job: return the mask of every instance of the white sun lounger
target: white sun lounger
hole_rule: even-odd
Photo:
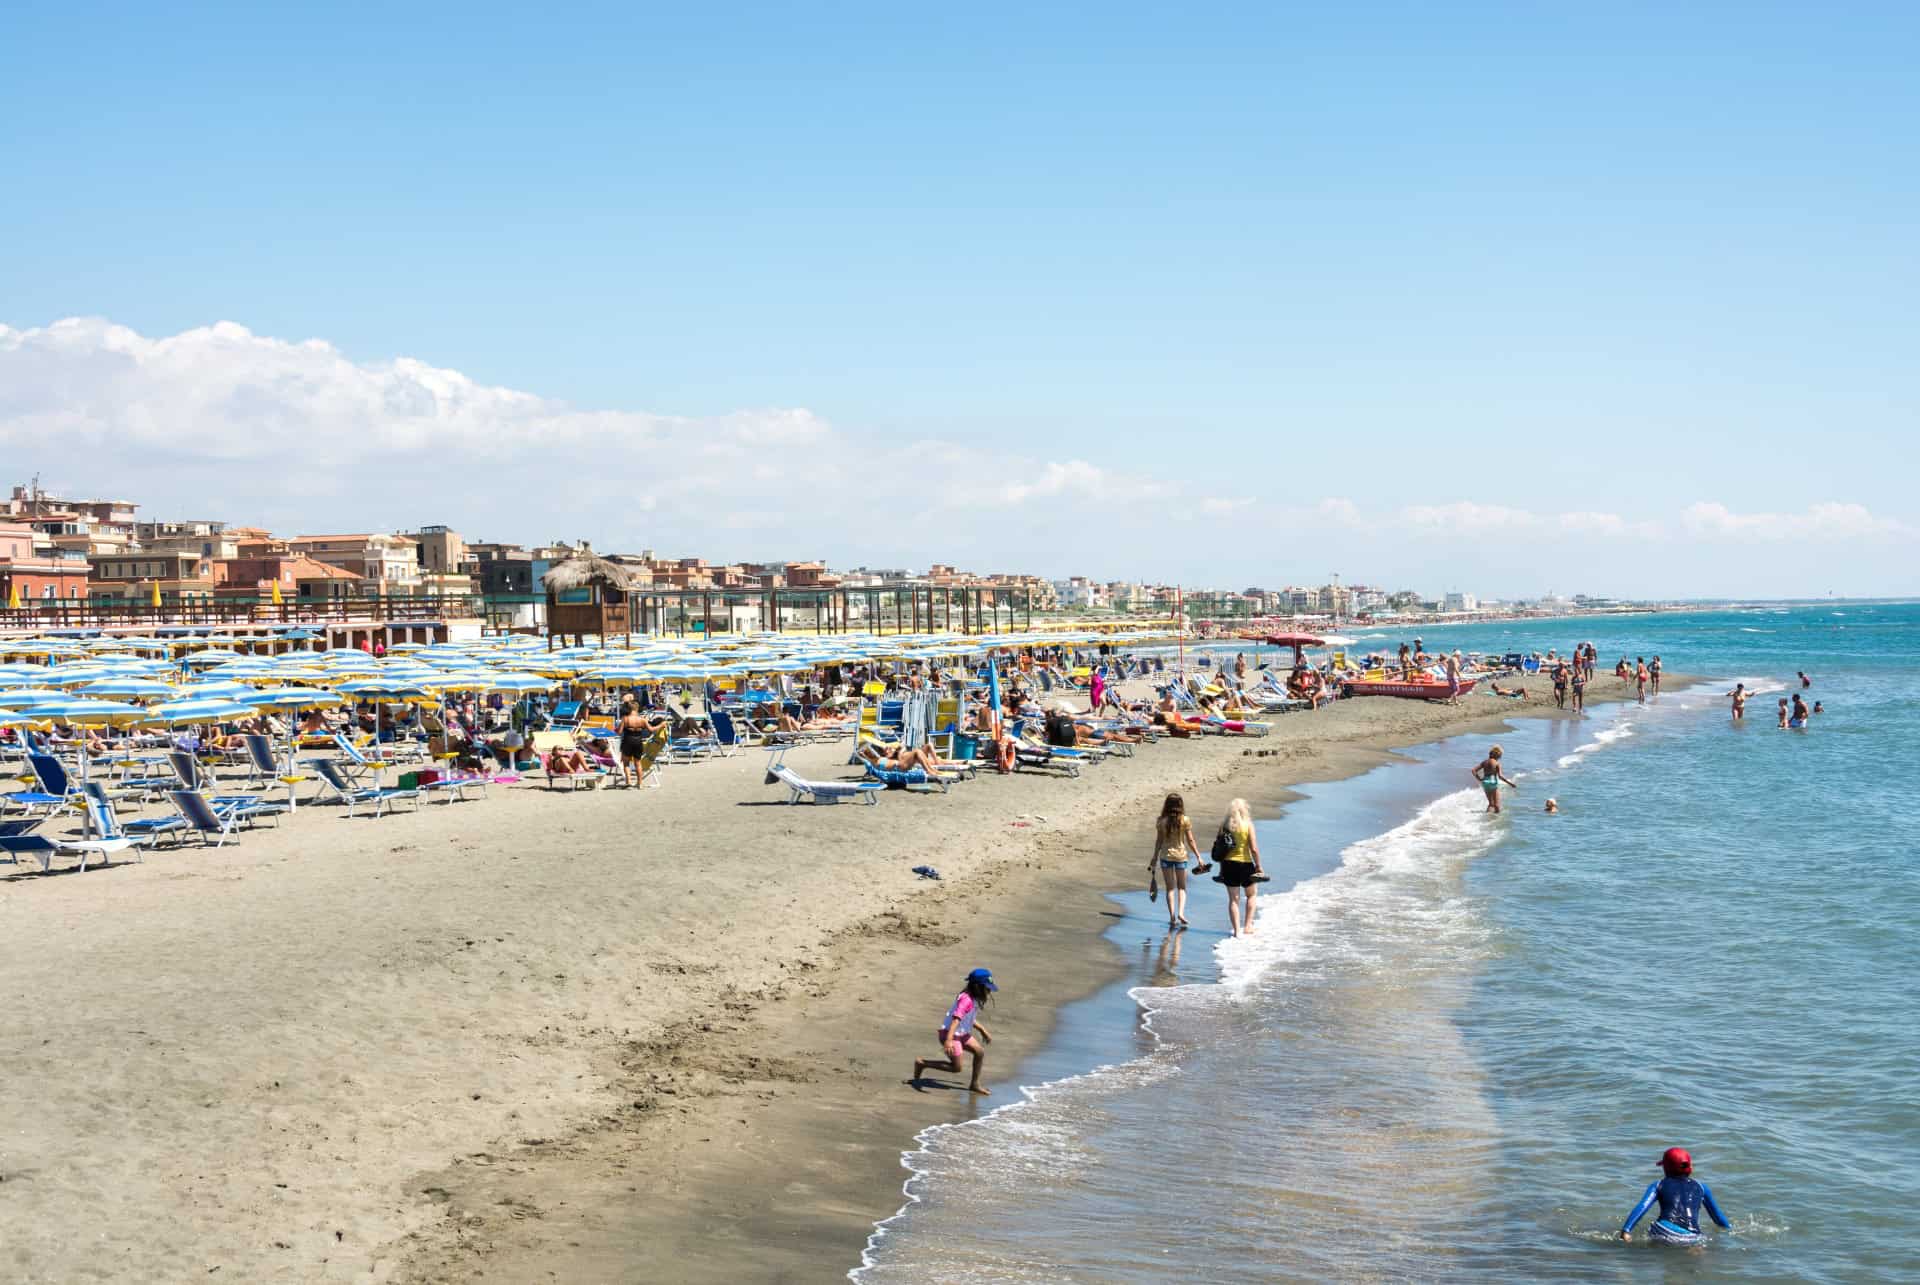
[[[796,804],[804,797],[813,802],[835,803],[845,798],[857,798],[870,805],[877,805],[879,798],[887,789],[886,783],[876,780],[853,782],[820,782],[807,780],[783,764],[774,764],[768,771],[765,783],[785,785],[791,792],[788,804]]]

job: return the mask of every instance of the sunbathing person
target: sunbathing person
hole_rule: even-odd
[[[578,747],[555,746],[548,754],[545,764],[548,775],[557,776],[592,773],[593,769],[586,756]]]
[[[883,746],[869,741],[858,749],[860,759],[872,766],[887,770],[908,771],[918,769],[931,773],[940,771],[940,762],[929,746],[906,748],[895,746]]]
[[[1204,729],[1202,724],[1185,719],[1179,711],[1170,691],[1161,697],[1155,712],[1155,721],[1166,726],[1171,733],[1177,736],[1186,737]]]

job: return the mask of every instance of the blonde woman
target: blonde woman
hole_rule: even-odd
[[[1253,933],[1256,908],[1256,884],[1267,880],[1261,865],[1256,833],[1246,799],[1236,797],[1230,804],[1221,830],[1231,845],[1221,859],[1218,881],[1226,886],[1228,894],[1228,912],[1231,935],[1236,937]]]
[[[1190,926],[1184,914],[1189,872],[1189,856],[1199,864],[1193,867],[1194,873],[1204,874],[1209,867],[1201,858],[1181,794],[1171,792],[1165,799],[1162,811],[1156,820],[1154,845],[1149,865],[1150,887],[1157,876],[1165,879],[1170,931]]]

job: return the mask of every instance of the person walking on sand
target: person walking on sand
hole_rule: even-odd
[[[976,968],[968,974],[963,987],[938,1028],[937,1037],[945,1055],[943,1059],[916,1059],[910,1084],[917,1089],[926,1070],[934,1069],[958,1075],[963,1069],[965,1054],[971,1053],[973,1061],[969,1090],[984,1096],[991,1092],[980,1083],[985,1054],[984,1046],[991,1043],[991,1033],[978,1019],[990,995],[998,989],[988,968]]]
[[[1449,693],[1447,703],[1451,705],[1458,704],[1458,697],[1460,690],[1460,665],[1457,655],[1449,654],[1445,660],[1445,674]]]
[[[1188,888],[1189,858],[1198,863],[1193,869],[1194,874],[1205,874],[1211,868],[1200,856],[1189,819],[1185,813],[1183,797],[1178,793],[1168,793],[1155,824],[1154,848],[1149,862],[1150,886],[1156,876],[1165,878],[1169,930],[1189,927],[1189,922],[1184,914]]]
[[[1486,812],[1498,815],[1502,811],[1498,793],[1500,783],[1516,789],[1518,785],[1505,775],[1502,764],[1503,750],[1496,744],[1489,751],[1487,756],[1471,770],[1471,774],[1484,790],[1487,803]]]
[[[1577,662],[1573,668],[1570,683],[1571,707],[1578,714],[1584,717],[1584,693],[1591,673]]]
[[[1220,833],[1228,842],[1221,856],[1220,873],[1214,877],[1227,887],[1230,935],[1236,937],[1254,932],[1257,884],[1267,879],[1262,868],[1257,838],[1247,802],[1241,797],[1230,802]]]

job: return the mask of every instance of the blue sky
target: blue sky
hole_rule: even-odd
[[[75,4],[0,15],[0,103],[9,198],[0,220],[0,443],[14,471],[127,492],[163,514],[209,508],[300,529],[453,520],[479,534],[750,557],[792,555],[1255,583],[1343,574],[1437,590],[1695,593],[1917,592],[1914,425],[1916,13],[1911,7],[1422,5],[991,9],[938,17],[889,7],[196,6],[191,14]],[[540,466],[590,475],[590,504],[565,505],[518,482]],[[327,344],[319,362],[267,342]]]

